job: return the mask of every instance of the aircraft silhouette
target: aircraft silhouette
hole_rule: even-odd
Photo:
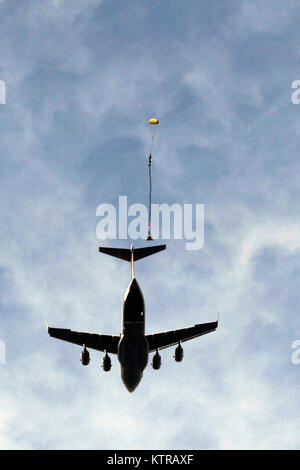
[[[165,249],[167,245],[155,245],[157,246],[134,249],[132,245],[130,249],[99,247],[100,252],[131,262],[131,280],[123,298],[122,331],[119,336],[78,332],[66,329],[48,327],[48,333],[52,337],[83,346],[83,350],[81,354],[81,361],[84,366],[89,365],[90,359],[89,348],[104,352],[102,367],[104,371],[111,371],[111,359],[108,354],[116,354],[120,363],[122,380],[128,391],[133,392],[141,380],[148,361],[149,353],[155,352],[152,361],[152,367],[157,370],[161,365],[161,356],[157,350],[177,345],[174,356],[175,361],[181,362],[183,358],[183,350],[181,343],[199,336],[215,331],[218,325],[218,321],[196,325],[192,327],[152,334],[145,336],[145,307],[143,295],[134,274],[134,262]]]

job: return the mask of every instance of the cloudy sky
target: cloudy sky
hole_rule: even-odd
[[[246,1],[188,0],[119,1],[97,0],[0,0],[0,79],[6,83],[6,104],[0,104],[0,292],[0,340],[6,344],[6,364],[0,365],[0,448],[5,449],[291,449],[300,447],[300,365],[292,364],[292,342],[300,338],[299,307],[299,250],[300,246],[299,195],[299,125],[300,107],[292,103],[292,81],[300,79],[299,0]],[[202,251],[185,251],[185,240],[167,240],[167,251],[136,264],[136,275],[145,296],[148,333],[187,326],[220,318],[218,331],[185,344],[185,361],[175,364],[172,349],[162,351],[162,369],[156,372],[149,365],[137,390],[130,395],[120,381],[118,360],[114,357],[112,371],[106,374],[101,369],[102,354],[91,350],[91,365],[85,369],[79,362],[80,347],[49,338],[45,325],[112,334],[120,334],[121,301],[129,279],[129,264],[98,254],[96,209],[100,203],[118,204],[119,195],[128,195],[128,203],[147,203],[147,155],[151,141],[147,121],[153,115],[161,119],[153,153],[153,202],[205,204],[205,243]],[[107,246],[129,246],[132,240],[101,242]]]

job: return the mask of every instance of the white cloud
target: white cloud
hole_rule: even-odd
[[[3,156],[3,170],[1,174],[1,234],[0,257],[2,270],[2,333],[7,344],[7,365],[2,367],[1,448],[291,448],[300,446],[295,423],[298,416],[297,388],[292,384],[298,369],[290,364],[290,344],[298,311],[284,312],[286,305],[273,290],[277,286],[264,259],[263,250],[276,247],[276,259],[285,283],[284,302],[295,299],[293,261],[299,250],[299,227],[293,193],[296,183],[295,145],[281,129],[286,121],[279,97],[268,110],[265,77],[245,77],[233,61],[231,44],[224,42],[226,25],[212,36],[201,37],[201,47],[190,41],[176,43],[176,78],[165,49],[159,54],[152,41],[142,42],[149,34],[146,2],[138,12],[142,34],[127,36],[125,49],[123,27],[128,25],[128,12],[118,12],[114,36],[103,42],[101,32],[115,13],[115,5],[104,21],[97,9],[101,2],[47,2],[40,6],[34,1],[28,11],[28,27],[18,35],[18,15],[10,17],[3,39],[3,61],[12,105],[6,107],[0,139]],[[86,369],[79,364],[80,348],[48,338],[44,321],[59,327],[119,334],[122,298],[129,279],[129,265],[98,254],[95,211],[98,203],[118,198],[123,184],[136,199],[145,197],[148,133],[145,123],[154,112],[161,120],[154,156],[155,197],[205,203],[206,236],[204,249],[198,253],[185,252],[182,243],[170,241],[167,252],[137,265],[136,273],[145,294],[148,332],[177,328],[203,321],[212,321],[220,314],[220,326],[217,332],[186,344],[183,364],[175,364],[171,351],[163,351],[163,368],[156,373],[149,364],[139,388],[131,396],[122,385],[116,357],[110,375],[101,371],[101,354],[92,351],[92,364]],[[243,2],[235,16],[236,25],[229,31],[235,41],[244,29],[252,40],[258,32],[271,33],[283,20],[282,27],[291,21],[292,3],[287,14],[280,8],[268,12],[263,4]],[[256,118],[251,123],[241,104],[254,103]],[[261,283],[256,270],[261,264],[268,271]],[[175,23],[170,23],[170,38],[174,38]],[[114,142],[122,142],[112,158]],[[284,421],[285,433],[280,432]],[[285,160],[279,158],[284,150]]]
[[[298,3],[294,0],[288,0],[283,4],[280,0],[276,0],[271,2],[266,2],[262,0],[257,0],[251,1],[247,0],[239,3],[239,7],[236,12],[232,15],[229,23],[224,29],[230,26],[231,30],[237,31],[242,35],[260,34],[265,33],[272,35],[279,35],[287,29],[297,11]]]

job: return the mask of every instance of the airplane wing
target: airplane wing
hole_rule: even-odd
[[[208,323],[198,324],[192,327],[186,328],[170,331],[158,333],[146,336],[149,346],[149,352],[152,352],[158,349],[162,349],[178,344],[179,342],[183,342],[197,337],[211,332],[215,331],[218,325],[218,321]]]
[[[65,341],[75,344],[83,346],[84,345],[88,348],[94,349],[100,351],[107,351],[108,353],[117,354],[117,350],[118,344],[120,340],[120,336],[107,335],[99,334],[95,334],[80,332],[73,331],[69,329],[55,328],[48,327],[48,332],[50,336]]]

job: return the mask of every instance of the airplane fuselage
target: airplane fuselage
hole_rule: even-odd
[[[128,287],[124,296],[123,303],[122,328],[121,337],[118,347],[118,357],[121,368],[121,377],[124,384],[130,392],[134,391],[142,378],[144,370],[148,362],[149,348],[147,340],[145,336],[145,305],[143,295],[136,279],[133,277]]]
[[[152,359],[152,366],[154,370],[160,369],[161,365],[160,349],[177,345],[173,356],[176,362],[181,362],[183,358],[183,350],[181,342],[215,331],[219,321],[199,324],[186,328],[145,335],[145,305],[143,295],[134,274],[134,262],[166,249],[166,245],[151,246],[134,249],[132,245],[130,249],[118,248],[109,248],[100,247],[99,251],[131,263],[131,280],[123,299],[123,309],[121,331],[121,335],[111,335],[79,332],[63,328],[52,328],[47,325],[49,336],[82,346],[81,361],[83,366],[87,366],[90,361],[90,355],[87,348],[91,348],[105,353],[102,364],[103,369],[106,373],[111,370],[111,360],[109,354],[117,354],[121,371],[121,378],[128,391],[133,392],[140,382],[148,362],[149,353],[155,353]]]

